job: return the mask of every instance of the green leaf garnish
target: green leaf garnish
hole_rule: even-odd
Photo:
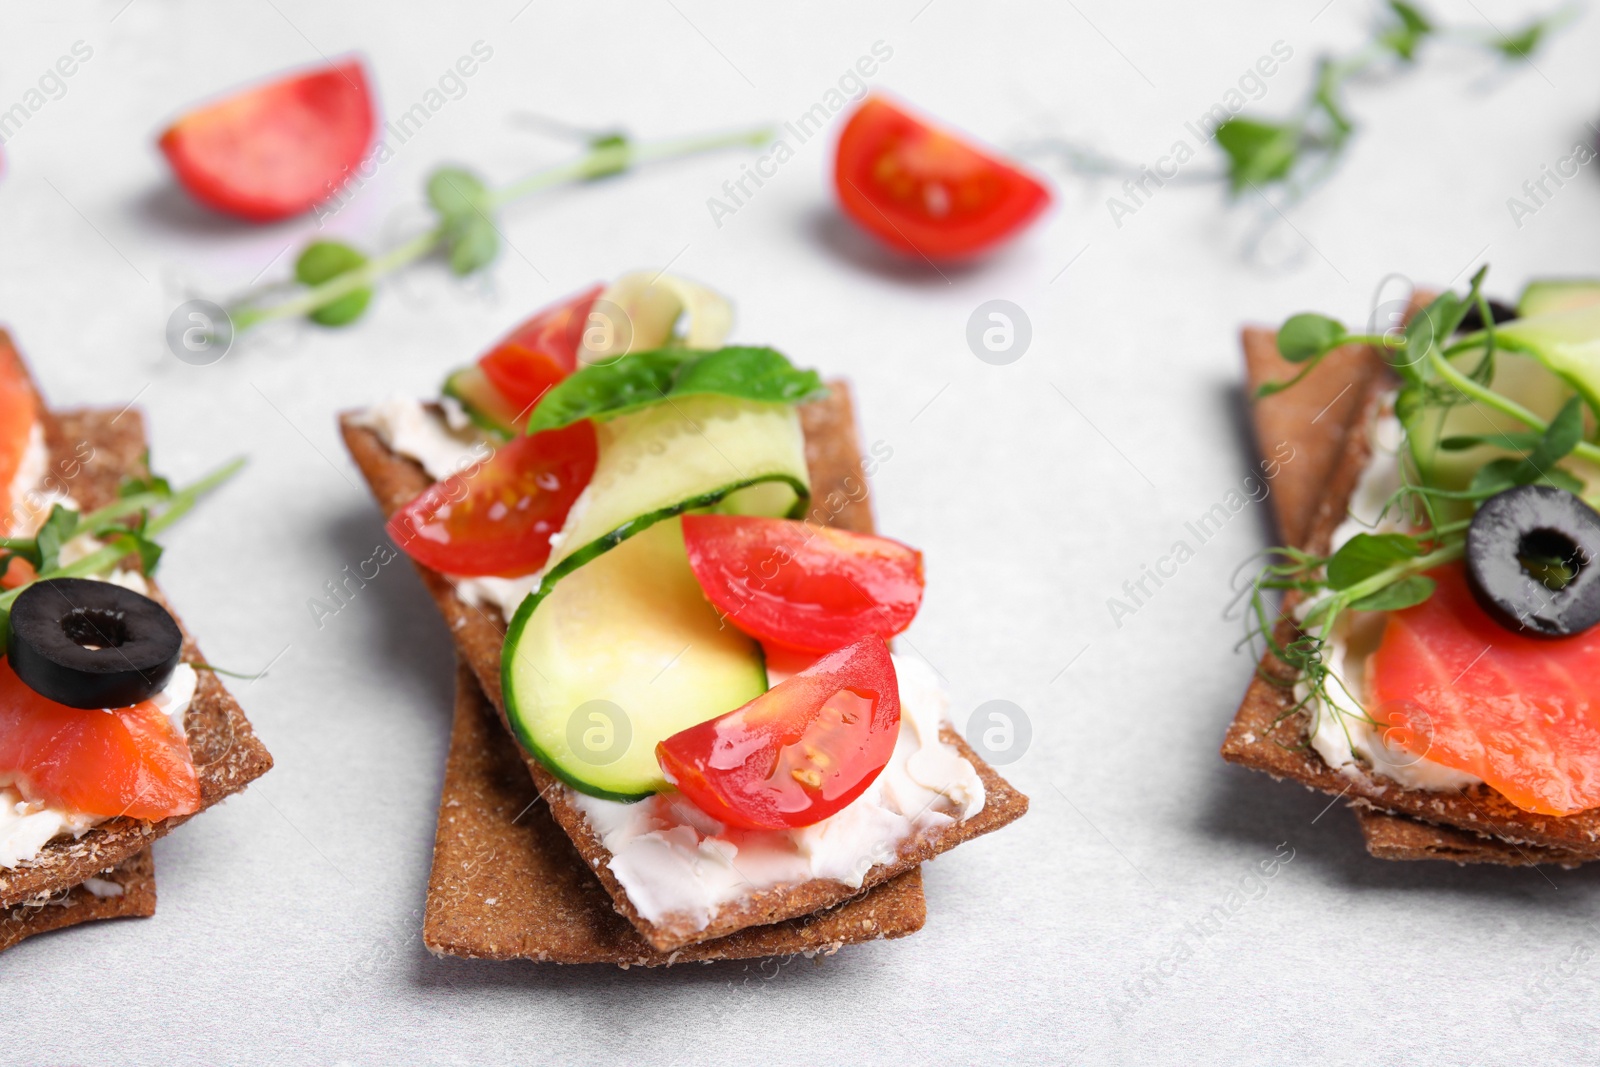
[[[1235,117],[1220,123],[1214,134],[1216,142],[1228,156],[1228,175],[1233,193],[1237,193],[1248,186],[1270,183],[1286,176],[1295,163],[1297,152],[1295,127],[1287,124],[1274,124],[1252,119]]]
[[[309,245],[295,262],[295,277],[301,284],[315,287],[366,265],[367,257],[358,250],[344,243],[332,241],[316,241]],[[354,321],[364,313],[373,293],[371,287],[362,287],[310,312],[308,317],[319,324],[332,327],[342,326]]]
[[[1290,317],[1279,330],[1277,337],[1277,347],[1283,358],[1292,363],[1299,363],[1323,355],[1343,342],[1348,335],[1344,326],[1336,320],[1314,313],[1301,313]]]
[[[492,262],[499,250],[499,235],[493,220],[494,198],[487,185],[472,172],[459,168],[445,167],[437,170],[429,177],[426,188],[428,200],[439,216],[441,234],[452,270],[457,275],[471,274]]]
[[[1360,611],[1396,611],[1424,602],[1431,596],[1436,586],[1435,580],[1423,575],[1414,575],[1399,580],[1368,596],[1349,603],[1349,610]]]
[[[1380,35],[1380,42],[1406,62],[1414,61],[1416,50],[1422,39],[1433,32],[1434,26],[1417,8],[1403,0],[1390,0],[1390,9],[1399,18],[1399,23],[1383,31]]]
[[[714,394],[755,401],[797,404],[825,395],[826,389],[816,371],[796,369],[779,351],[764,347],[734,346],[704,352],[680,348],[668,348],[628,355],[609,363],[584,366],[548,391],[533,412],[526,429],[529,434],[560,428],[588,418],[610,419],[675,397]]]
[[[1392,565],[1422,555],[1422,547],[1415,537],[1398,533],[1370,534],[1360,532],[1339,549],[1329,560],[1327,566],[1327,586],[1336,590],[1347,589],[1380,573]]]

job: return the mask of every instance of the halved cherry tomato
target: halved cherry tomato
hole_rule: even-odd
[[[197,812],[202,797],[188,745],[163,712],[148,700],[126,708],[104,710],[71,708],[43,697],[20,680],[6,660],[0,660],[0,780],[15,780],[27,800],[89,814],[154,820]]]
[[[848,216],[891,248],[936,260],[960,259],[982,253],[1018,233],[1048,205],[1052,196],[1043,184],[1014,166],[949,133],[930,126],[882,98],[871,95],[860,105],[841,133],[836,152],[835,181],[842,208]]]
[[[392,515],[386,527],[392,539],[417,562],[445,574],[512,577],[533,573],[543,566],[551,552],[550,537],[561,530],[572,504],[591,479],[597,459],[597,443],[592,423],[585,421],[560,429],[515,439],[501,446],[485,461],[435,484]]]
[[[885,640],[905,630],[919,610],[924,588],[922,553],[890,539],[790,520],[728,515],[685,515],[682,525],[690,564],[708,600],[739,629],[765,642],[814,653],[832,651],[872,633]]]
[[[218,211],[260,223],[292,217],[333,196],[362,160],[374,133],[375,109],[361,61],[353,58],[246,90],[186,114],[162,134],[158,143],[183,187],[199,201]]]
[[[519,326],[478,362],[490,382],[515,411],[528,413],[548,390],[576,369],[578,352],[589,312],[605,287],[598,285],[557,305],[544,309]]]
[[[673,735],[657,745],[657,759],[669,781],[702,810],[727,825],[748,829],[782,829],[812,825],[841,810],[873,783],[892,755],[899,734],[900,706],[898,680],[886,645],[872,635],[832,653],[738,709]]]

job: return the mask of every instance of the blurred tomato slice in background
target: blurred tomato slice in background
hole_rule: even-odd
[[[183,188],[198,201],[217,211],[255,222],[269,222],[296,216],[336,194],[360,162],[372,140],[375,123],[375,105],[361,60],[353,57],[244,90],[185,114],[161,135],[158,143]]]
[[[1022,232],[1049,204],[1052,196],[1046,186],[1017,167],[950,132],[936,128],[881,97],[870,95],[847,121],[836,148],[835,183],[842,211],[862,228],[892,249],[938,261],[966,259],[989,251]]]

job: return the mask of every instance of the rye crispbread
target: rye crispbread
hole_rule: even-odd
[[[810,914],[854,897],[860,890],[833,881],[819,879],[763,891],[723,908],[706,927],[697,930],[689,919],[653,924],[639,915],[608,867],[610,856],[570,797],[570,792],[536,761],[523,754],[531,775],[552,813],[611,896],[615,906],[658,952],[666,953],[747,928]],[[870,529],[871,517],[848,389],[843,382],[834,382],[828,399],[801,407],[808,462],[820,485],[837,485],[842,488],[813,495],[811,516],[814,520],[853,529]],[[987,796],[984,810],[969,820],[904,842],[894,863],[878,865],[868,872],[862,889],[880,885],[965,840],[999,828],[1025,813],[1028,801],[985,764],[952,729],[946,728],[942,736],[973,764],[984,781]],[[496,609],[475,607],[459,599],[447,578],[418,564],[417,569],[455,637],[459,656],[470,666],[504,723],[505,714],[500,685],[500,648],[505,625]],[[432,481],[418,464],[391,451],[375,432],[359,424],[359,413],[349,412],[339,419],[346,445],[386,517],[426,489]]]
[[[1485,785],[1456,794],[1404,789],[1394,783],[1365,775],[1352,779],[1330,769],[1305,743],[1307,719],[1301,714],[1272,725],[1292,703],[1285,688],[1254,678],[1222,748],[1226,759],[1341,796],[1349,796],[1371,854],[1385,859],[1432,859],[1520,866],[1541,863],[1571,864],[1600,855],[1591,833],[1600,833],[1600,821],[1592,812],[1557,820],[1522,812]],[[1255,403],[1252,413],[1259,449],[1267,456],[1283,441],[1296,448],[1295,459],[1283,465],[1272,482],[1276,517],[1285,542],[1324,552],[1333,530],[1346,514],[1350,494],[1371,453],[1366,431],[1381,392],[1393,385],[1375,352],[1360,345],[1336,351],[1297,386]],[[1277,353],[1275,333],[1250,327],[1242,334],[1250,392],[1266,381],[1286,380],[1297,371]],[[1268,657],[1261,668],[1282,679],[1286,669]],[[1589,828],[1572,823],[1586,818]]]
[[[515,744],[467,666],[458,663],[454,720],[439,814],[423,929],[423,943],[435,954],[500,960],[523,959],[557,963],[606,963],[624,967],[832,952],[844,944],[906,936],[921,928],[926,915],[919,867],[830,909],[773,925],[750,927],[723,938],[668,952],[657,951],[616,911],[609,896],[542,801]]]
[[[43,899],[14,905],[0,912],[0,952],[32,936],[91,921],[127,917],[147,917],[154,914],[156,906],[156,887],[152,852],[147,849],[136,854],[117,867],[98,873],[95,877],[120,889],[116,895],[96,894],[82,884],[48,895]]]
[[[87,511],[114,501],[124,478],[146,476],[148,447],[141,413],[136,408],[50,412],[41,404],[52,477]],[[11,870],[0,869],[0,908],[59,892],[124,863],[193,815],[151,822],[119,816],[97,826],[79,838],[51,842],[36,859]],[[271,757],[256,738],[244,713],[213,671],[200,671],[197,691],[185,718],[185,729],[200,782],[202,811],[240,790],[271,767]],[[205,663],[192,637],[177,619],[184,636],[183,662]],[[0,330],[0,359],[22,363],[8,336]],[[153,582],[150,595],[172,611]]]

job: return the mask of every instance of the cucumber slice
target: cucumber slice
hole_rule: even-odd
[[[1580,393],[1593,411],[1600,411],[1600,302],[1563,311],[1554,311],[1505,323],[1496,328],[1496,341],[1505,348],[1526,353],[1534,357],[1569,383]],[[1540,416],[1548,418],[1549,414],[1539,410]]]
[[[1546,279],[1531,281],[1525,288],[1518,301],[1518,315],[1524,318],[1541,315],[1550,312],[1572,310],[1600,305],[1600,279]]]
[[[1462,403],[1446,409],[1428,408],[1409,415],[1404,421],[1413,461],[1430,484],[1447,489],[1466,489],[1478,468],[1492,459],[1512,454],[1504,449],[1483,445],[1460,451],[1443,451],[1438,443],[1448,437],[1526,430],[1517,420],[1480,404]],[[1552,417],[1573,393],[1565,381],[1534,356],[1503,350],[1497,352],[1492,388],[1547,420]],[[1456,368],[1465,371],[1477,365],[1483,354],[1482,349],[1472,349],[1451,358]],[[1497,327],[1497,337],[1503,341],[1502,331],[1512,323]]]
[[[687,560],[679,517],[652,525],[574,572],[540,603],[526,598],[510,623],[502,657],[502,683],[508,718],[525,748],[568,785],[591,795],[620,800],[639,799],[667,787],[654,755],[657,743],[681,730],[738,707],[766,691],[766,673],[759,645],[723,622],[703,594]]]
[[[719,396],[690,396],[597,424],[599,450],[597,465],[589,487],[574,506],[554,548],[541,586],[529,597],[537,603],[564,577],[652,524],[693,509],[717,506],[737,513],[776,516],[803,514],[809,495],[809,477],[798,411],[791,405],[740,400]]]
[[[513,409],[511,404],[498,392],[478,365],[474,364],[454,371],[446,378],[442,392],[460,403],[468,416],[476,426],[502,441],[508,441],[517,435],[518,412]]]

